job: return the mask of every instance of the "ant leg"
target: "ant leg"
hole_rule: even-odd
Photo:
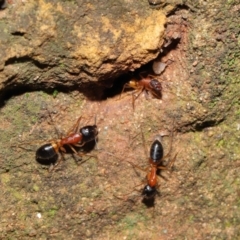
[[[82,147],[87,143],[85,142],[81,143],[83,144],[76,143],[70,144],[76,147]],[[97,145],[97,135],[94,139],[95,143],[96,147]],[[93,141],[92,139],[91,141]],[[97,149],[98,149],[98,148],[97,147]]]
[[[160,93],[156,93],[153,91],[151,91],[152,96],[156,98],[157,99],[162,99],[162,94]]]
[[[56,169],[56,167],[59,165],[60,161],[61,163],[64,158],[63,153],[60,153],[61,156],[60,159],[56,159],[58,160],[54,163],[55,164],[51,163],[48,170],[49,173]],[[59,157],[59,154],[58,155]]]
[[[128,84],[130,83],[125,83],[121,92],[119,99],[121,99],[121,97],[123,93],[126,88],[130,88],[132,87]]]
[[[132,104],[134,110],[135,108],[135,102],[140,95],[141,95],[144,90],[144,87],[141,87],[140,92],[137,96],[134,97],[134,93],[132,93]]]
[[[157,77],[153,75],[148,75],[148,77],[155,78]]]
[[[83,152],[81,153],[77,153],[77,157],[78,155],[81,159],[81,160],[80,164],[82,164],[86,162],[91,158],[96,158],[94,159],[98,160],[96,155],[91,155],[87,153]],[[83,160],[82,161],[82,156],[87,156],[88,158]],[[75,158],[76,163],[79,165],[77,160]]]
[[[178,154],[177,152],[174,157],[175,158],[173,158],[168,162],[166,166],[159,166],[156,168],[162,170],[166,170],[170,171],[173,166],[174,163]]]
[[[174,131],[174,127],[172,128],[171,132],[170,147],[168,152],[167,155],[166,155],[161,159],[164,160],[168,157],[169,157],[170,153],[171,155],[173,141]],[[175,118],[172,123],[173,127],[174,125],[175,121]]]
[[[146,159],[148,158],[147,150],[146,143],[143,133],[142,128],[141,129],[141,134],[144,147],[144,151]]]
[[[74,130],[74,133],[78,133],[80,129],[80,122],[82,118],[81,116],[80,116],[75,125],[76,126]]]
[[[171,161],[169,163],[168,161],[167,168],[170,169],[173,167],[175,161],[178,154],[179,153],[176,153],[173,159],[169,160]]]
[[[62,133],[61,135],[58,129],[54,124],[54,121],[50,112],[49,109],[47,109],[48,115],[49,116],[51,121],[53,124],[55,132],[59,139],[60,137],[61,139],[61,137]]]
[[[120,95],[120,99],[122,95],[126,88],[134,89],[136,90],[132,93],[138,92],[136,91],[140,91],[138,90],[142,88],[141,86],[139,89],[139,86],[132,86],[128,83],[125,83],[123,87],[122,91]]]
[[[144,169],[133,163],[127,160],[125,161],[127,162],[133,166],[133,167],[137,168],[142,171],[147,172],[148,168]],[[105,153],[118,159],[122,161],[122,159],[116,156],[110,152],[106,151],[104,151]]]
[[[143,79],[144,77],[142,74],[142,73],[147,73],[147,71],[143,71],[139,73],[140,78]],[[148,76],[149,75],[147,75],[147,76]],[[145,74],[145,75],[146,75],[146,74]]]
[[[83,147],[85,143],[85,142],[81,144],[75,143],[77,144],[73,144],[74,146],[79,147]],[[70,146],[70,145],[69,144],[69,146]]]
[[[71,144],[65,144],[76,154],[77,154],[79,153],[75,150]],[[77,147],[78,147],[78,146],[77,145]]]
[[[68,144],[67,144],[73,152],[73,156],[74,154],[78,156],[82,159],[82,157],[83,155],[88,156],[89,156],[89,158],[83,161],[81,161],[81,164],[85,162],[90,158],[92,157],[97,158],[96,156],[87,154],[88,153],[82,152],[77,152],[72,145]],[[74,146],[77,146],[77,144],[74,144]],[[77,163],[76,159],[75,160]]]
[[[136,168],[142,171],[147,172],[148,168],[148,167],[145,169],[144,169],[133,163],[129,161],[125,161],[127,162],[133,166],[133,168]]]
[[[66,149],[62,146],[61,148],[60,146],[60,151],[58,151],[58,157],[60,153],[61,157],[60,159],[56,159],[58,160],[53,164],[51,164],[48,171],[50,172],[54,170],[64,158],[64,154],[66,153]]]
[[[118,196],[114,194],[113,196],[121,200],[125,201],[129,200],[125,198],[132,193],[134,191],[138,191],[138,192],[140,191],[135,188],[143,184],[143,182],[141,182],[141,183],[135,186],[134,185],[133,191],[127,193],[123,195],[118,195]]]
[[[68,136],[70,133],[76,133],[80,130],[78,129],[80,125],[81,124],[79,124],[82,117],[83,116],[80,116],[77,121],[73,126],[73,127],[70,128],[66,135]]]

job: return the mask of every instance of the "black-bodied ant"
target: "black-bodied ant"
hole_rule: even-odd
[[[48,164],[55,164],[59,162],[58,158],[60,153],[62,155],[67,152],[66,151],[66,147],[68,147],[72,150],[73,154],[79,155],[83,155],[76,151],[75,147],[82,147],[88,142],[95,140],[98,134],[98,132],[96,124],[94,125],[90,125],[80,128],[80,124],[81,117],[79,117],[79,118],[72,128],[68,132],[66,137],[63,137],[45,144],[40,147],[36,152],[36,159],[39,163]],[[61,156],[61,160],[62,158],[64,156]]]
[[[142,191],[143,201],[146,205],[152,206],[153,204],[155,195],[158,193],[158,186],[159,188],[158,180],[159,170],[166,170],[170,171],[176,159],[177,154],[170,160],[168,161],[167,165],[164,165],[164,160],[168,158],[170,156],[172,147],[172,141],[173,135],[171,138],[170,149],[168,153],[169,154],[164,155],[164,153],[163,146],[161,142],[162,136],[157,136],[153,142],[150,149],[149,160],[148,159],[149,163],[150,166],[148,168],[144,169],[133,163],[129,161],[126,161],[129,163],[135,168],[139,169],[145,172],[147,171],[147,175],[146,177],[147,183],[144,187]],[[143,142],[144,138],[142,133]],[[145,141],[144,144],[145,146]],[[145,151],[146,153],[146,148]]]
[[[134,109],[136,99],[141,95],[141,93],[145,91],[146,93],[150,92],[155,98],[160,99],[162,98],[162,86],[160,82],[156,79],[149,77],[151,76],[146,77],[142,77],[142,75],[140,80],[134,79],[131,80],[123,86],[122,94],[126,88],[132,88],[136,90],[136,92],[140,92],[135,96],[133,92],[132,99],[132,103]]]
[[[152,144],[150,149],[149,164],[150,164],[147,175],[147,184],[144,188],[142,192],[143,197],[147,199],[153,198],[156,195],[157,191],[158,184],[157,177],[158,179],[157,171],[160,170],[170,170],[172,167],[175,161],[177,154],[174,157],[174,158],[169,161],[165,167],[163,164],[163,160],[167,158],[170,154],[170,150],[168,154],[164,156],[163,148],[160,137],[156,137],[156,138]],[[171,146],[170,149],[171,151]]]
[[[126,162],[127,162],[133,166],[133,168],[138,169],[142,171],[147,172],[146,181],[146,183],[144,187],[141,192],[141,194],[143,197],[143,202],[147,205],[152,206],[154,202],[155,196],[155,195],[159,193],[158,190],[159,187],[158,178],[161,173],[160,171],[162,170],[166,170],[170,171],[172,168],[177,156],[177,154],[165,164],[165,160],[171,158],[172,145],[173,135],[173,131],[172,134],[170,141],[170,146],[169,151],[165,156],[164,153],[162,142],[162,136],[157,136],[151,145],[148,159],[149,165],[146,169],[143,168],[130,161],[126,160]],[[142,132],[142,137],[144,145],[145,155],[147,156],[146,152],[146,147],[144,137]],[[115,196],[118,198],[122,199],[126,198],[124,196],[131,194],[129,193],[128,193],[121,196]],[[110,155],[116,157],[115,155],[108,152],[106,152]],[[161,177],[165,178],[164,176]]]

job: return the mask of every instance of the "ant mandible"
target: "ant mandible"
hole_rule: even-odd
[[[80,128],[80,124],[81,116],[67,134],[67,136],[45,144],[40,147],[36,152],[36,160],[41,163],[47,163],[51,164],[55,163],[55,167],[58,162],[59,162],[58,158],[59,154],[63,155],[66,151],[65,147],[68,146],[72,150],[74,154],[79,155],[80,155],[76,150],[74,147],[82,147],[88,142],[95,140],[98,134],[96,123],[95,125],[90,125]]]
[[[162,98],[162,88],[161,83],[156,79],[150,77],[152,76],[144,77],[140,75],[141,77],[141,79],[140,80],[134,79],[131,80],[127,83],[124,86],[121,94],[123,93],[126,88],[134,88],[139,94],[135,96],[133,92],[132,99],[132,103],[134,109],[136,99],[140,96],[143,91],[147,92],[146,93],[150,92],[155,98],[160,99]]]

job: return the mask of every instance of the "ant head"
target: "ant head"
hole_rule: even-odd
[[[80,133],[82,134],[83,138],[83,142],[88,142],[96,139],[96,138],[98,134],[97,126],[95,125],[88,125],[90,126],[86,126],[80,129]]]
[[[156,187],[152,187],[148,185],[146,185],[143,190],[142,193],[142,194],[145,199],[149,199],[154,198],[154,197],[157,193],[157,191]]]
[[[156,98],[161,99],[162,97],[162,86],[160,82],[156,79],[152,79],[149,84],[150,86],[151,92],[154,96]]]

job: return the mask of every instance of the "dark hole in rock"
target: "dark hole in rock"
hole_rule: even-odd
[[[54,91],[66,93],[76,90],[80,92],[88,99],[92,101],[100,101],[105,100],[121,94],[123,89],[124,85],[132,79],[140,80],[142,77],[153,76],[155,75],[152,68],[154,60],[153,60],[148,63],[137,69],[133,72],[126,72],[114,79],[112,76],[106,77],[105,76],[103,80],[95,82],[79,83],[78,84],[74,83],[71,85],[67,85],[63,82],[59,83],[48,81],[50,82],[46,82],[45,86],[40,82],[30,82],[29,81],[24,85],[24,81],[18,85],[10,82],[14,81],[15,76],[9,79],[8,80],[9,84],[0,95],[2,101],[0,107],[4,105],[5,102],[13,96],[17,96],[22,94],[26,92],[36,91],[41,90],[48,94],[52,95]],[[158,55],[157,59],[161,60],[161,58],[167,55],[171,50],[176,48],[180,42],[181,38],[176,38],[169,41],[166,46],[162,48],[162,52]],[[39,69],[44,69],[48,66],[26,57],[19,58],[21,59],[13,58],[8,60],[5,65],[10,65],[16,62],[25,62],[32,61]],[[135,89],[126,89],[123,91],[130,91]],[[161,74],[155,77],[161,76]]]

